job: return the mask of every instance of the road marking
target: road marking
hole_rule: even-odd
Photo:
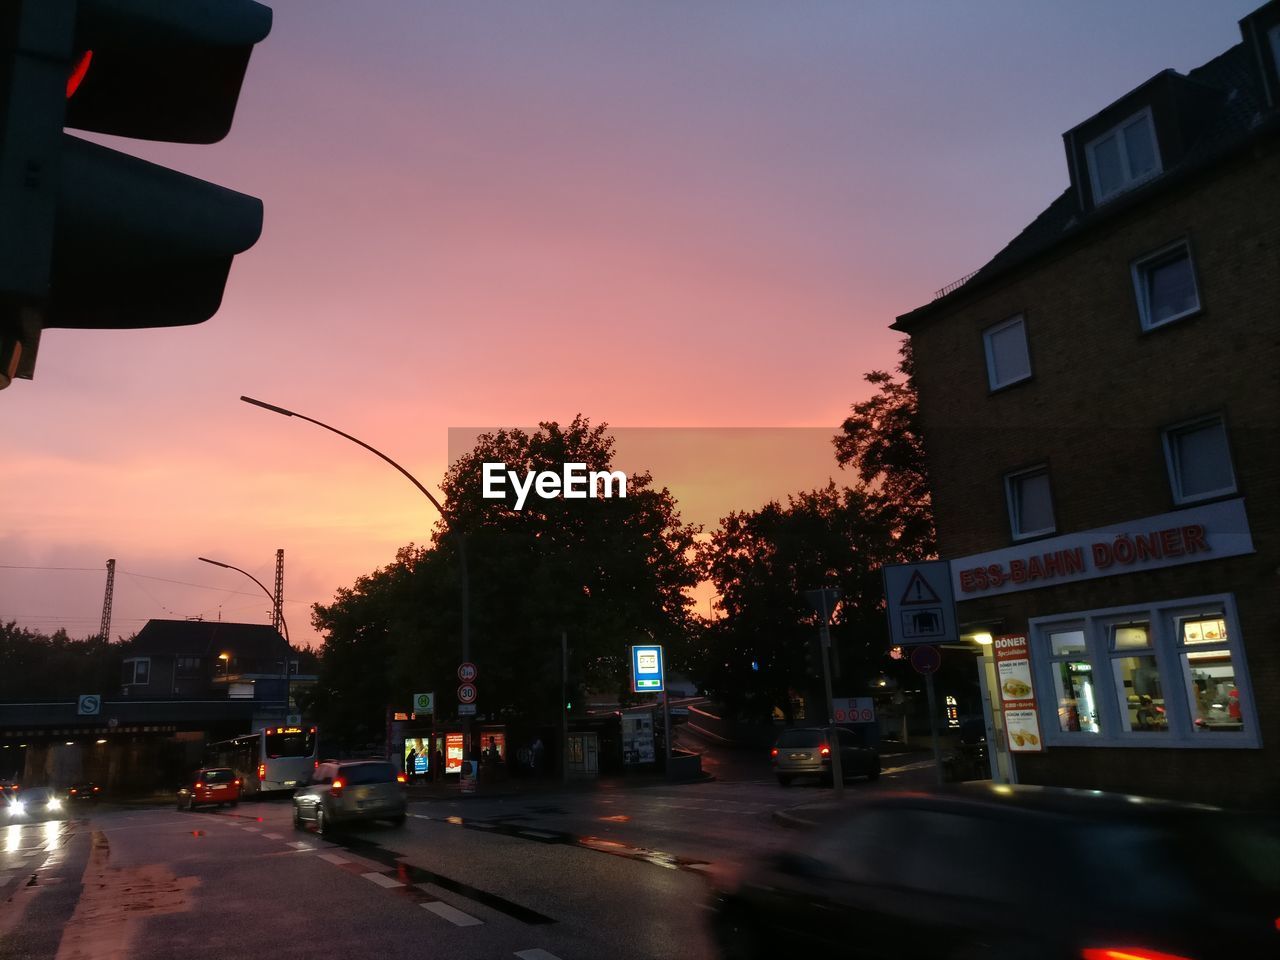
[[[545,839],[555,839],[560,835],[529,829],[523,829],[518,831],[519,835]],[[472,825],[478,826],[477,823]]]
[[[434,913],[457,926],[468,926],[481,925],[485,922],[441,901],[434,901],[421,905],[426,909]]]
[[[254,833],[261,832],[261,828],[257,827],[250,826],[246,826],[241,828],[246,832]]]
[[[516,952],[515,956],[521,958],[521,960],[561,960],[557,956],[547,951],[540,948],[535,948]]]
[[[432,819],[430,816],[422,814],[412,813],[410,816],[421,819],[428,820]]]
[[[269,839],[275,840],[279,840],[283,839],[283,835],[278,833],[262,833],[263,837]]]
[[[402,882],[394,879],[382,873],[370,872],[361,875],[366,879],[376,884],[385,888],[402,887],[406,885]]]
[[[301,851],[308,851],[317,849],[317,847],[313,844],[308,843],[304,841],[297,841],[289,844],[289,846],[293,847]]]
[[[330,853],[322,853],[318,855],[319,858],[336,865],[342,865],[352,862],[344,857]]]

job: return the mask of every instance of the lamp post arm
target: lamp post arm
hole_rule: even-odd
[[[449,515],[437,498],[407,470],[388,456],[367,443],[330,425],[296,412],[245,396],[240,396],[241,401],[290,417],[295,417],[314,424],[338,435],[356,444],[372,453],[392,466],[410,481],[421,493],[425,495],[449,526]]]
[[[246,576],[259,586],[275,606],[276,598],[264,584],[247,571],[229,564],[203,557],[197,557],[198,560],[220,567],[233,570]],[[281,609],[280,619],[284,630],[286,643],[291,646],[287,624]]]

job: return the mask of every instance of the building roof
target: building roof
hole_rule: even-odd
[[[264,624],[251,624],[217,621],[153,620],[149,621],[128,645],[130,653],[145,655],[165,655],[195,657],[213,657],[225,652],[243,659],[263,659],[280,656],[285,640],[273,626]]]
[[[1166,163],[1160,175],[1123,196],[1094,207],[1072,183],[1024,229],[983,266],[961,282],[946,288],[931,302],[898,317],[891,327],[908,332],[919,320],[946,311],[987,284],[1160,193],[1166,191],[1258,139],[1276,131],[1280,118],[1268,101],[1265,78],[1259,70],[1254,51],[1243,41],[1185,75],[1167,69],[1063,136],[1072,150],[1071,136],[1135,94],[1163,80],[1174,88],[1174,98],[1195,99],[1199,111],[1187,142],[1173,163]]]

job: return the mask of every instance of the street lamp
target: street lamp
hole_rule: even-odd
[[[388,456],[367,443],[326,423],[278,406],[245,396],[241,396],[241,401],[287,417],[295,417],[313,424],[338,435],[369,451],[393,467],[413,484],[431,503],[441,516],[449,534],[454,540],[458,550],[461,600],[461,635],[462,659],[464,663],[470,661],[470,639],[469,578],[465,535],[454,526],[449,512],[432,493],[407,470]],[[467,723],[466,747],[471,750],[470,724]]]
[[[199,556],[198,560],[223,568],[233,570],[246,576],[259,586],[273,603],[273,608],[278,612],[283,629],[287,647],[282,659],[282,676],[285,686],[284,694],[285,704],[284,715],[288,715],[290,702],[289,689],[290,685],[288,669],[289,661],[289,655],[292,650],[287,623],[283,614],[283,597],[278,598],[263,584],[253,575],[242,569],[229,564]],[[229,670],[229,655],[225,653],[220,655],[219,659],[225,661]]]

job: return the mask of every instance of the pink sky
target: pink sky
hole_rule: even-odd
[[[107,557],[118,559],[113,635],[129,635],[154,616],[267,621],[268,602],[246,578],[196,562],[200,554],[245,568],[270,586],[276,547],[286,549],[286,614],[294,639],[314,641],[308,609],[427,536],[436,518],[427,500],[384,463],[330,433],[240,404],[246,393],[326,421],[382,449],[433,489],[445,469],[448,427],[567,420],[578,414],[619,427],[808,427],[813,449],[762,458],[754,484],[707,497],[726,467],[706,452],[653,451],[655,475],[704,518],[839,477],[827,441],[853,402],[867,396],[863,373],[895,364],[898,340],[886,324],[986,261],[1066,186],[1060,134],[1162,69],[1195,67],[1238,41],[1236,21],[1260,1],[1108,0],[1058,5],[1005,2],[547,2],[276,0],[273,33],[254,53],[231,135],[216,147],[110,144],[264,199],[267,218],[260,243],[235,261],[221,312],[199,327],[136,331],[50,331],[43,339],[35,378],[0,393],[0,620],[82,636],[97,632]]]

